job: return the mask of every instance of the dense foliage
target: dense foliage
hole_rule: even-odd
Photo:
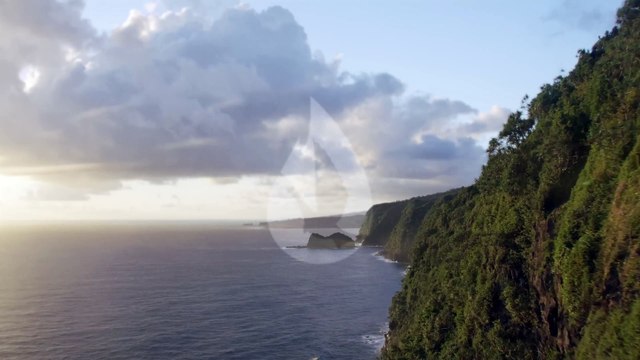
[[[578,64],[568,75],[542,87],[540,93],[523,107],[522,111],[512,114],[497,138],[491,141],[488,148],[489,160],[476,183],[452,196],[441,197],[425,214],[417,231],[411,269],[404,280],[402,290],[395,296],[390,312],[390,331],[382,356],[389,359],[473,359],[543,359],[552,358],[603,359],[640,359],[640,0],[628,0],[618,14],[618,25],[599,40],[591,50],[580,50]]]
[[[366,214],[365,219],[358,236],[364,246],[383,246],[383,253],[387,258],[402,262],[409,262],[416,234],[421,230],[420,226],[424,217],[434,204],[443,197],[455,194],[458,188],[447,192],[412,198],[407,200],[374,205]]]

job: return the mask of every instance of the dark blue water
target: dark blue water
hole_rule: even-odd
[[[316,265],[294,259],[272,240],[267,229],[225,228],[208,225],[121,224],[117,225],[66,225],[0,229],[0,359],[204,359],[374,359],[380,343],[390,301],[400,285],[402,270],[398,265],[384,262],[373,256],[374,249],[360,249],[344,260],[326,265]]]

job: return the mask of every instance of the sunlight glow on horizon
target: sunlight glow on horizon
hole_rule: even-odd
[[[208,178],[187,178],[158,183],[141,180],[131,180],[122,182],[122,187],[111,191],[87,195],[86,198],[66,199],[65,196],[76,196],[69,187],[42,182],[23,176],[0,176],[0,187],[3,191],[0,195],[0,223],[32,221],[107,221],[136,220],[144,221],[163,220],[185,221],[192,220],[233,220],[262,221],[267,220],[266,211],[266,201],[274,178],[260,177],[243,177],[238,182],[218,183]],[[338,214],[342,212],[341,202],[330,199],[320,199],[324,206],[305,213],[305,217],[311,217]],[[291,176],[290,181],[300,188],[308,187],[313,180],[303,176]],[[290,208],[294,199],[285,197],[274,200],[284,209]],[[275,214],[271,220],[288,219],[293,215],[285,210],[280,214]],[[369,206],[363,202],[362,212]],[[311,199],[306,199],[305,202],[311,203]]]

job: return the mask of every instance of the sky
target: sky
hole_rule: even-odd
[[[525,2],[487,1],[248,1],[26,0],[0,2],[0,100],[0,220],[225,219],[272,219],[363,211],[373,203],[402,199],[471,184],[480,173],[488,140],[497,134],[510,112],[518,109],[525,94],[535,95],[540,86],[575,66],[577,50],[589,47],[615,23],[615,13],[622,1],[577,0]]]

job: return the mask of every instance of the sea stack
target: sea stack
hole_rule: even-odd
[[[341,233],[337,232],[325,237],[317,233],[312,233],[307,244],[307,248],[314,249],[351,249],[355,247],[355,241],[348,236]]]

